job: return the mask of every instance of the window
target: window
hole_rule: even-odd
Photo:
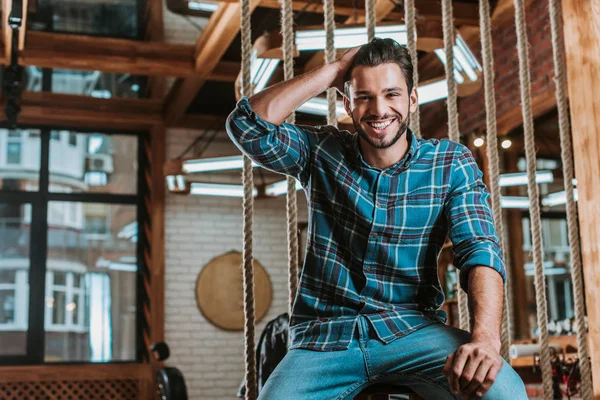
[[[69,139],[68,141],[70,146],[76,147],[77,145],[77,137],[76,133],[72,132],[69,132]]]
[[[549,321],[555,325],[562,324],[565,320],[574,318],[574,298],[572,290],[570,256],[566,215],[559,213],[550,218],[542,218],[542,236],[544,251],[543,257],[544,261],[544,272],[546,284],[548,313]],[[530,315],[530,332],[534,331],[538,325],[535,312],[535,289],[534,282],[535,266],[533,262],[530,222],[529,218],[523,218],[523,249],[525,253],[525,273],[528,287],[527,292],[528,302],[534,308]]]
[[[121,0],[115,1],[97,0],[75,1],[53,0],[37,0],[37,12],[32,14],[27,20],[29,29],[51,32],[61,32],[88,35],[134,39],[141,38],[138,19],[144,3],[137,0]]]
[[[138,324],[141,314],[138,270],[145,267],[142,259],[137,258],[146,242],[137,238],[137,228],[144,207],[138,174],[138,150],[143,141],[141,134],[113,134],[44,129],[39,130],[23,129],[12,131],[0,130],[0,364],[137,361],[143,342]],[[10,143],[22,142],[19,168],[15,168],[7,155],[11,150]],[[107,177],[91,186],[87,172],[103,172]],[[90,156],[109,161],[91,163]]]

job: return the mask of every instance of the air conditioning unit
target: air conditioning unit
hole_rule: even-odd
[[[86,172],[103,172],[111,175],[114,171],[113,159],[112,155],[104,154],[88,154],[86,162]]]

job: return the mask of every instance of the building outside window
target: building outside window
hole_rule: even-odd
[[[37,363],[137,361],[142,352],[141,327],[137,324],[142,298],[138,292],[140,272],[145,266],[138,256],[145,242],[137,239],[137,228],[140,216],[145,215],[142,197],[144,183],[138,181],[139,161],[137,157],[144,134],[84,132],[20,127],[15,131],[0,129],[0,257],[0,364],[33,364]],[[89,179],[95,174],[101,174],[104,179]]]

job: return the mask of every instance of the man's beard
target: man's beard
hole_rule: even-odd
[[[394,145],[406,132],[410,123],[410,112],[407,118],[401,121],[400,125],[398,130],[392,139],[388,141],[383,140],[379,141],[374,141],[360,126],[352,116],[352,118],[354,127],[361,138],[365,140],[368,144],[374,148],[381,149],[385,149],[390,147]],[[399,115],[397,115],[396,120],[400,121],[401,119]]]

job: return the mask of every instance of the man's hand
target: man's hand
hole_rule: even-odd
[[[494,382],[498,373],[502,367],[503,363],[499,351],[499,346],[494,345],[488,340],[473,340],[472,342],[459,347],[457,351],[449,355],[443,370],[443,374],[447,378],[452,392],[456,394],[460,393],[465,399],[469,399],[473,396],[483,396],[490,388]]]
[[[343,96],[344,94],[344,76],[346,73],[358,51],[362,46],[359,46],[348,49],[335,63],[338,71],[335,79],[331,87],[335,87]]]

